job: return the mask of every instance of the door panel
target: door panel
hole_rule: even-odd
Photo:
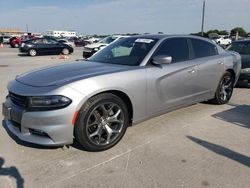
[[[187,104],[191,104],[196,100],[195,98],[196,94],[195,89],[197,81],[197,67],[194,61],[185,61],[183,62],[175,63],[167,65],[152,66],[147,68],[148,86],[148,114],[156,113],[160,111],[165,110]]]
[[[196,93],[197,92],[201,97],[203,95],[209,97],[213,97],[215,93],[215,91],[222,76],[224,72],[224,57],[219,55],[215,55],[217,56],[205,57],[207,58],[201,58],[198,60],[196,60],[198,68]]]
[[[196,89],[196,92],[201,99],[205,100],[210,99],[214,97],[215,91],[222,76],[224,72],[224,66],[225,60],[223,55],[219,55],[217,47],[212,43],[200,39],[194,38],[190,38],[189,40],[191,48],[193,53],[192,55],[194,59],[194,61],[197,65],[198,69]]]

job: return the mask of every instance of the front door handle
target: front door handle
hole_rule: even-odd
[[[219,61],[218,64],[220,65],[224,65],[224,62],[223,61]]]
[[[194,69],[188,70],[188,73],[193,74],[197,71],[193,68]]]

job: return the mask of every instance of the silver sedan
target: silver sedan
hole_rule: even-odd
[[[78,62],[51,67],[19,75],[7,85],[9,93],[3,105],[4,124],[12,133],[22,140],[42,145],[67,145],[72,144],[74,139],[86,150],[97,151],[108,149],[118,143],[125,133],[128,126],[175,109],[203,101],[207,101],[217,104],[224,104],[228,102],[232,94],[234,85],[238,79],[241,67],[241,60],[239,54],[226,51],[206,39],[193,36],[142,35],[125,38],[113,43],[86,60]]]

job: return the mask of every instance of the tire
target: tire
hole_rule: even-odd
[[[69,55],[69,49],[65,48],[62,50],[62,54],[65,55]]]
[[[112,94],[107,93],[97,95],[91,98],[83,105],[78,114],[74,130],[74,135],[77,142],[80,146],[86,150],[91,151],[102,151],[110,148],[117,144],[125,134],[129,121],[129,117],[127,108],[124,102],[117,96]]]
[[[231,72],[226,71],[222,77],[217,88],[214,98],[209,101],[211,103],[220,105],[228,103],[232,95],[233,91],[234,83],[235,79]]]
[[[28,52],[29,55],[33,57],[37,55],[37,51],[34,49],[30,49]]]

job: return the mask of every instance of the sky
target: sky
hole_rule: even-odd
[[[79,34],[103,34],[126,33],[155,33],[162,32],[168,34],[187,34],[201,31],[201,24],[202,6],[203,0],[0,0],[0,28],[19,28],[23,31],[26,31],[26,23],[30,32],[37,32],[44,33],[48,30],[75,30]],[[211,29],[230,30],[237,26],[242,27],[248,32],[250,32],[250,0],[206,0],[205,24],[204,29],[206,31]]]

